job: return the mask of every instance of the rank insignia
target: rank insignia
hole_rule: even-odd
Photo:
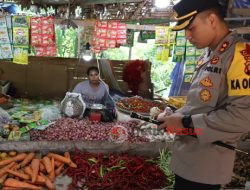
[[[219,61],[219,57],[217,56],[215,56],[212,58],[210,63],[213,64],[217,64]]]
[[[220,46],[219,52],[222,53],[228,48],[229,44],[229,42],[224,42],[221,47]]]
[[[212,87],[213,86],[213,82],[212,81],[209,77],[206,77],[200,81],[200,85],[206,87]]]
[[[206,89],[203,89],[200,93],[200,97],[203,102],[207,102],[210,101],[210,100],[212,96],[210,91]]]

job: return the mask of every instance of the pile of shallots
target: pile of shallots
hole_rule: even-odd
[[[144,137],[133,136],[133,128],[139,125],[137,121],[120,122],[98,123],[93,123],[86,119],[81,120],[69,118],[63,118],[58,120],[54,124],[43,131],[36,130],[30,131],[31,141],[39,141],[46,140],[50,141],[71,140],[77,140],[96,141],[94,140],[108,141],[110,137],[110,132],[113,126],[117,126],[118,125],[122,126],[126,128],[128,133],[128,137],[126,141],[134,143],[139,143],[149,141]]]

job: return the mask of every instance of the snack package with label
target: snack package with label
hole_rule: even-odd
[[[55,37],[54,18],[50,16],[48,17],[35,17],[31,18],[31,44],[34,48],[36,57],[37,56],[56,56],[57,52],[56,47]]]

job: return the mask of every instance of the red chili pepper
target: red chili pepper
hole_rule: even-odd
[[[77,168],[68,168],[65,173],[72,178],[72,183],[69,187],[70,190],[81,189],[86,188],[95,190],[100,189],[106,190],[115,189],[133,190],[142,189],[155,189],[160,188],[165,186],[167,182],[166,178],[163,172],[154,164],[146,162],[146,158],[136,156],[120,155],[112,155],[104,156],[101,154],[83,153],[85,152],[76,151],[74,156],[73,154],[72,159],[77,165]],[[127,167],[124,169],[119,169],[119,167],[113,170],[107,170],[107,169],[115,166]],[[94,164],[89,163],[88,160],[89,158],[93,158],[97,160]],[[105,175],[101,176],[99,172],[101,167],[105,171]]]

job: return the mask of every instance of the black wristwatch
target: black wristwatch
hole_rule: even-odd
[[[182,123],[185,129],[186,128],[193,128],[193,126],[191,126],[192,120],[191,115],[184,115],[182,119]]]

